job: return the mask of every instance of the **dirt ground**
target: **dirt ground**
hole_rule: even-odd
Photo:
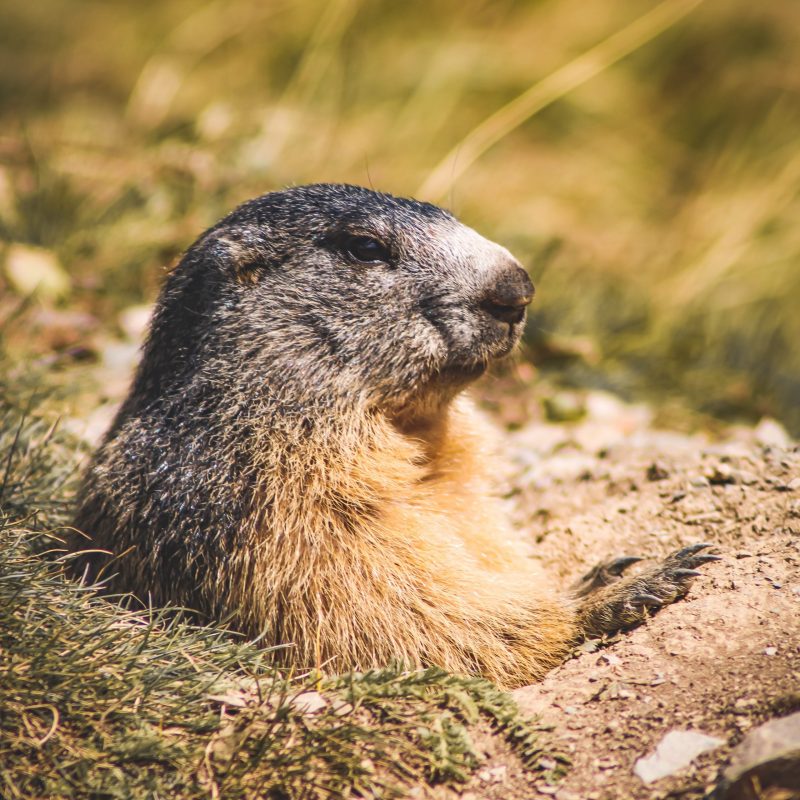
[[[720,441],[655,429],[647,408],[625,405],[610,396],[596,393],[588,398],[586,419],[577,425],[528,424],[511,435],[511,498],[520,527],[532,536],[535,555],[567,585],[594,564],[618,555],[661,557],[682,545],[709,541],[723,560],[705,566],[685,599],[656,613],[647,623],[606,643],[589,643],[541,683],[515,692],[521,707],[542,717],[550,744],[569,758],[572,764],[561,780],[529,779],[496,743],[488,743],[489,761],[462,795],[463,799],[549,797],[564,800],[699,798],[713,787],[732,747],[757,724],[800,708],[800,450],[774,422],[765,421],[755,429],[731,428]],[[652,753],[663,736],[673,729],[697,731],[724,740],[724,744],[696,759],[690,767],[646,785],[633,771],[636,760]]]

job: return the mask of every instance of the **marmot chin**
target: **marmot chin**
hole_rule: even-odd
[[[453,671],[483,674],[506,688],[529,683],[561,660],[581,634],[606,632],[642,619],[648,609],[683,595],[703,560],[702,544],[679,551],[660,565],[631,579],[619,577],[632,558],[622,558],[593,570],[570,594],[557,591],[524,553],[491,491],[490,436],[461,393],[495,359],[510,353],[520,337],[534,286],[513,256],[435,206],[352,186],[319,184],[267,194],[244,204],[200,237],[165,281],[131,391],[85,475],[74,525],[114,557],[88,552],[79,561],[84,575],[148,602],[188,607],[274,646],[276,660],[302,668],[365,669],[398,659],[411,666],[435,664]]]

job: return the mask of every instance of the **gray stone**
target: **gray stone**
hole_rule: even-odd
[[[648,784],[665,777],[675,774],[686,767],[698,756],[723,744],[724,740],[709,736],[697,731],[689,731],[673,730],[666,734],[652,754],[638,759],[634,767],[634,773],[644,782]]]
[[[714,795],[715,800],[756,800],[766,796],[765,791],[783,792],[774,796],[800,799],[800,711],[789,716],[772,720],[751,731],[731,753],[729,765],[724,772],[724,778]]]

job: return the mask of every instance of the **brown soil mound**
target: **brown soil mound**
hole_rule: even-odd
[[[532,551],[567,585],[595,563],[623,553],[659,558],[681,545],[707,540],[724,560],[705,567],[685,599],[656,613],[646,624],[604,643],[589,642],[540,684],[518,690],[515,696],[524,709],[539,714],[552,729],[550,741],[573,761],[564,779],[551,783],[527,779],[498,752],[463,797],[554,797],[558,800],[618,800],[622,798],[699,798],[713,787],[732,747],[755,725],[800,707],[800,452],[773,422],[752,430],[732,430],[724,442],[711,444],[706,438],[653,430],[648,412],[598,394],[589,420],[574,426],[532,424],[512,435],[516,473],[511,480],[519,522],[534,538]],[[646,784],[633,772],[637,759],[649,755],[669,730],[695,730],[725,741],[674,775]]]

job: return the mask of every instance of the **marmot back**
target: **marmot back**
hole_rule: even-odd
[[[86,555],[81,563],[89,579],[112,576],[110,586],[157,604],[176,604],[229,624],[269,645],[287,645],[275,657],[303,668],[364,669],[398,658],[411,665],[437,664],[453,671],[479,672],[507,686],[530,682],[560,660],[583,627],[608,628],[620,621],[609,600],[578,603],[551,590],[508,528],[487,481],[488,438],[459,392],[518,342],[533,289],[527,274],[506,250],[480,236],[438,207],[350,186],[320,184],[268,194],[242,205],[199,239],[165,281],[132,389],[86,474],[75,525],[114,558]]]

